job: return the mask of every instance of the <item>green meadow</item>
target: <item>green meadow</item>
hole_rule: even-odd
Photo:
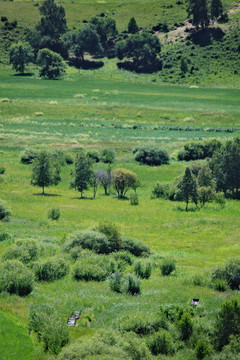
[[[160,305],[189,305],[192,298],[200,298],[201,308],[210,323],[227,295],[208,287],[194,286],[192,277],[199,275],[208,279],[212,268],[239,253],[239,227],[240,209],[238,201],[228,199],[224,208],[214,202],[196,210],[195,205],[190,205],[190,211],[186,214],[183,203],[151,198],[154,184],[168,182],[183,173],[187,163],[177,161],[177,153],[187,141],[215,137],[224,141],[239,135],[240,89],[162,85],[156,84],[143,76],[130,75],[126,72],[80,71],[69,69],[63,80],[40,80],[34,68],[32,76],[16,76],[8,67],[0,71],[0,163],[7,169],[1,177],[1,198],[11,206],[12,215],[9,221],[1,223],[1,231],[9,234],[10,238],[0,242],[1,256],[17,239],[36,239],[42,247],[41,257],[63,254],[63,245],[67,236],[77,230],[90,230],[103,221],[115,223],[123,236],[139,239],[148,245],[152,253],[150,257],[154,265],[153,274],[149,280],[142,280],[142,293],[138,297],[110,292],[108,281],[102,283],[74,281],[70,272],[65,278],[50,283],[38,282],[31,294],[22,298],[5,294],[0,294],[1,324],[0,339],[7,348],[14,346],[15,350],[4,353],[1,347],[0,359],[8,360],[23,359],[55,359],[53,355],[45,353],[35,334],[27,334],[29,306],[34,303],[47,303],[54,306],[62,319],[66,321],[71,312],[78,309],[92,317],[91,324],[80,321],[78,327],[70,329],[71,343],[82,336],[92,336],[102,329],[111,327],[124,315],[140,312],[152,313],[158,310]],[[131,207],[129,199],[119,200],[113,190],[110,196],[105,196],[102,187],[98,188],[97,197],[93,199],[92,188],[84,193],[84,199],[80,199],[80,194],[69,187],[73,165],[65,165],[62,169],[62,182],[56,187],[46,188],[47,196],[40,196],[41,189],[31,186],[31,165],[20,164],[21,154],[25,148],[61,150],[75,156],[80,148],[101,150],[105,148],[116,149],[116,159],[111,168],[125,168],[136,172],[141,183],[138,193],[140,205]],[[133,159],[132,149],[136,146],[157,143],[170,151],[171,164],[158,167],[150,167],[136,163]],[[166,257],[175,258],[178,270],[174,276],[164,277],[160,275],[159,263]],[[47,211],[53,207],[59,207],[62,215],[58,221],[48,220]],[[183,359],[192,359],[186,348],[181,354]],[[107,168],[103,163],[97,163],[94,168]]]

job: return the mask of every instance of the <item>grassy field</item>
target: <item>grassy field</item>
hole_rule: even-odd
[[[152,188],[156,182],[167,182],[184,172],[187,163],[176,161],[176,154],[186,141],[202,138],[215,137],[225,140],[239,135],[240,89],[181,87],[151,83],[148,77],[132,75],[122,72],[107,72],[102,70],[89,72],[70,69],[63,80],[56,81],[40,80],[34,68],[32,76],[16,76],[8,67],[0,71],[0,164],[6,166],[6,172],[1,177],[1,198],[13,208],[10,222],[1,222],[1,230],[11,235],[11,239],[0,242],[0,255],[17,239],[36,239],[43,248],[42,257],[62,254],[62,245],[67,235],[77,230],[92,229],[102,221],[115,222],[123,235],[142,240],[149,245],[152,252],[151,259],[156,266],[150,280],[142,280],[142,295],[134,297],[110,292],[108,283],[75,282],[70,272],[64,279],[50,283],[38,282],[32,294],[24,298],[4,294],[0,295],[1,320],[5,334],[10,332],[10,338],[4,336],[4,345],[21,342],[16,350],[22,359],[55,359],[45,352],[33,334],[27,336],[29,306],[33,303],[48,303],[54,306],[64,321],[76,309],[93,313],[95,318],[90,327],[83,323],[70,330],[71,342],[85,334],[91,336],[103,328],[108,328],[124,315],[138,312],[155,313],[161,304],[188,305],[193,297],[201,298],[201,308],[210,323],[226,296],[210,288],[193,286],[193,276],[197,274],[208,278],[212,267],[239,253],[239,226],[240,209],[238,201],[227,200],[225,208],[213,203],[197,209],[192,204],[188,213],[184,212],[184,204],[151,198]],[[64,166],[62,170],[62,182],[56,187],[47,188],[47,196],[40,196],[40,189],[30,186],[31,167],[20,163],[21,152],[26,148],[43,148],[66,151],[74,156],[81,147],[97,149],[116,148],[117,156],[113,168],[123,167],[136,172],[142,184],[138,190],[139,206],[131,206],[129,200],[118,200],[114,192],[109,196],[103,196],[103,189],[99,188],[96,199],[92,200],[92,190],[85,191],[85,199],[80,199],[80,194],[69,188],[71,166]],[[169,149],[172,159],[171,164],[158,167],[150,167],[137,164],[133,159],[132,148],[138,144],[157,143]],[[162,277],[158,265],[162,258],[171,255],[177,262],[177,272],[174,276]],[[60,207],[61,217],[58,222],[47,219],[47,211],[53,207]],[[4,360],[16,360],[16,353],[12,352],[0,356]],[[191,358],[184,349],[182,359]],[[96,168],[105,167],[97,163]],[[235,132],[229,132],[233,127]]]

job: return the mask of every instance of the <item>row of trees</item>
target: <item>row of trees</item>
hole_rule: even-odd
[[[81,193],[81,197],[83,197],[83,192],[91,186],[93,187],[94,198],[96,196],[97,188],[99,184],[104,188],[105,195],[108,195],[112,184],[117,193],[119,198],[123,198],[130,189],[136,190],[139,185],[137,175],[132,171],[125,169],[115,169],[112,173],[109,165],[108,171],[100,169],[93,171],[93,161],[90,156],[82,152],[76,156],[74,170],[71,171],[72,180],[70,186]],[[46,151],[40,151],[33,163],[31,184],[42,188],[42,193],[44,196],[45,188],[51,185],[56,185],[61,181],[60,172],[60,167],[59,162],[55,159]]]
[[[196,26],[207,27],[210,23],[210,21],[215,21],[219,19],[223,14],[223,5],[221,0],[187,0],[187,11],[189,16],[192,15],[193,17],[192,22],[194,26]]]

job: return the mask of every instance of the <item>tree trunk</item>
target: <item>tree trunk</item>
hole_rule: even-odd
[[[83,192],[81,190],[81,198],[83,198]]]
[[[46,194],[44,192],[44,185],[42,188],[42,195]]]
[[[188,201],[186,204],[186,212],[188,212]]]

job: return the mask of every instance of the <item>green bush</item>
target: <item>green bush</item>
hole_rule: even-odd
[[[134,150],[135,156],[135,161],[139,162],[142,164],[144,164],[152,166],[159,166],[165,164],[169,164],[170,160],[168,152],[164,149],[152,146],[150,147],[151,146],[147,147],[138,148]]]
[[[218,291],[220,292],[224,292],[228,290],[229,288],[229,286],[226,280],[222,279],[218,279],[216,278],[213,282],[213,288]]]
[[[87,249],[95,251],[96,253],[103,254],[107,254],[111,251],[109,242],[106,236],[103,234],[99,232],[95,231],[76,231],[76,232],[70,235],[67,239],[65,246],[65,250],[68,251],[73,248],[77,246],[81,246],[83,249]]]
[[[4,166],[0,165],[0,175],[4,174],[6,170],[6,168]]]
[[[68,273],[69,267],[65,260],[57,257],[56,258],[52,257],[54,258],[48,258],[35,263],[33,267],[36,277],[38,281],[53,281],[59,279],[63,277]]]
[[[0,220],[7,220],[11,215],[11,211],[9,207],[6,202],[5,202],[1,200],[0,201]]]
[[[165,317],[161,316],[156,316],[156,314],[138,312],[138,313],[133,314],[119,318],[116,321],[114,326],[120,331],[123,332],[133,332],[138,335],[142,336],[152,334],[160,330],[160,329],[164,329],[167,330],[168,328],[168,324]]]
[[[152,266],[150,262],[144,263],[140,261],[139,261],[135,264],[134,268],[135,274],[139,277],[143,279],[147,279],[151,276]]]
[[[117,271],[117,272],[112,273],[110,277],[109,283],[110,285],[110,289],[115,292],[118,293],[122,293],[123,291],[123,277],[121,272]]]
[[[109,164],[113,163],[115,158],[116,154],[115,150],[109,149],[104,149],[102,152],[101,157],[101,161],[104,163],[111,163]]]
[[[240,259],[236,258],[232,258],[227,261],[223,266],[219,266],[214,269],[213,270],[211,276],[213,282],[217,279],[221,279],[226,281],[232,289],[239,289],[240,283]]]
[[[9,233],[5,232],[0,232],[0,242],[3,241],[11,239],[11,235]]]
[[[74,163],[74,161],[73,157],[69,154],[65,154],[65,163],[68,165],[70,165]]]
[[[47,351],[54,354],[58,354],[65,345],[69,343],[70,340],[68,328],[64,322],[55,317],[48,317],[44,323],[41,334],[42,339],[44,343],[45,349]]]
[[[104,234],[107,238],[109,242],[109,252],[119,251],[121,249],[122,241],[120,233],[117,227],[114,223],[103,222],[98,225],[97,229],[99,232]]]
[[[129,199],[130,197],[130,204],[133,205],[138,205],[139,203],[139,201],[137,193],[133,193],[132,195],[131,193]]]
[[[38,154],[38,151],[37,150],[29,149],[25,149],[24,152],[21,157],[21,163],[28,165],[33,163],[33,161],[37,158]]]
[[[129,252],[135,256],[139,257],[142,256],[147,256],[150,254],[150,250],[149,247],[140,241],[133,239],[127,238],[123,238],[122,241],[121,249]]]
[[[153,335],[149,340],[149,341],[148,345],[151,352],[154,355],[162,354],[167,355],[173,355],[173,354],[175,351],[173,341],[171,335],[166,331],[162,331]]]
[[[156,198],[162,198],[166,200],[175,200],[176,186],[173,186],[175,185],[170,183],[168,184],[161,184],[157,183],[154,187],[152,191],[153,197]]]
[[[161,272],[163,276],[167,276],[171,274],[172,272],[176,270],[176,264],[175,260],[171,259],[164,259],[162,263],[160,265]]]
[[[61,212],[59,208],[53,208],[49,210],[47,214],[49,219],[54,220],[58,220],[60,218],[61,214]]]
[[[25,296],[31,293],[33,289],[34,283],[34,276],[31,270],[30,270],[24,265],[20,262],[16,260],[10,260],[1,264],[0,269],[0,292],[6,291],[11,294],[15,294],[21,296]]]
[[[178,323],[178,327],[180,340],[185,341],[189,340],[193,333],[193,323],[191,317],[189,313],[185,312],[181,317],[181,318]]]
[[[114,259],[118,262],[120,262],[130,265],[134,264],[133,263],[133,258],[129,252],[123,251],[119,251],[113,254]]]
[[[87,153],[88,156],[96,163],[100,162],[100,153],[96,150],[89,150]]]
[[[98,260],[94,257],[90,258],[83,258],[76,262],[76,263],[73,270],[73,276],[76,280],[95,281],[99,281],[97,282],[103,281],[105,280],[108,274],[104,260],[100,261]]]
[[[222,144],[219,140],[215,139],[209,139],[204,141],[198,142],[191,142],[184,145],[184,149],[178,153],[178,161],[185,160],[185,161],[202,159],[209,157],[212,157],[214,153],[216,150],[221,148]]]
[[[82,253],[83,250],[81,246],[75,246],[77,247],[73,247],[69,252],[72,259],[75,260],[79,259],[81,257]]]
[[[212,353],[212,349],[209,343],[206,341],[202,339],[199,339],[196,345],[195,350],[196,357],[198,360],[202,360],[207,357]]]
[[[128,274],[125,280],[125,292],[132,295],[137,295],[141,293],[141,288],[140,279],[132,274]]]
[[[9,260],[16,259],[26,264],[37,259],[39,255],[39,247],[36,241],[34,240],[19,240],[12,246],[3,254],[3,259],[5,260]]]
[[[30,306],[29,317],[29,330],[32,331],[36,332],[36,335],[37,333],[40,339],[42,331],[45,321],[46,323],[46,319],[54,314],[54,307],[47,304],[33,304]]]

